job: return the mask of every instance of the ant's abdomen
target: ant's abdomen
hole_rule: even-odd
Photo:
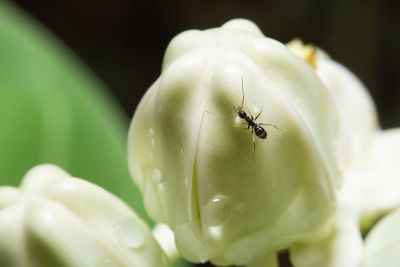
[[[267,137],[267,133],[264,128],[263,128],[260,126],[256,125],[255,127],[254,125],[254,131],[257,136],[262,139],[266,139]]]

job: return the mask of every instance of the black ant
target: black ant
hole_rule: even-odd
[[[261,139],[266,139],[268,134],[267,135],[267,131],[260,125],[272,126],[278,130],[282,130],[276,126],[271,124],[261,123],[257,123],[255,122],[261,114],[262,110],[257,114],[255,118],[250,114],[250,116],[249,117],[245,111],[243,111],[244,103],[244,87],[243,76],[241,77],[242,95],[242,102],[240,108],[238,106],[234,106],[234,109],[237,110],[237,114],[240,118],[245,120],[246,121],[242,123],[248,126],[244,129],[248,130],[251,129],[251,133],[253,144],[253,148],[255,152],[255,139],[254,134]],[[224,116],[224,117],[220,116],[209,111],[206,111],[209,113],[215,116],[225,119],[232,117],[233,115]]]
[[[247,115],[245,111],[243,111],[244,101],[244,92],[243,79],[243,75],[241,81],[242,89],[242,102],[237,114],[240,118],[245,120],[246,121],[242,123],[247,125],[247,130],[251,129],[251,134],[253,142],[254,152],[255,150],[255,139],[254,134],[261,139],[266,139],[267,137],[267,131],[260,125],[265,125],[275,127],[273,128],[280,129],[276,126],[271,124],[261,123],[257,123],[255,122],[261,114],[262,110],[257,114],[255,118],[250,114],[250,116]]]

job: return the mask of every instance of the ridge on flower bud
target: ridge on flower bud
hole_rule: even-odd
[[[128,142],[129,163],[132,176],[143,193],[145,207],[152,218],[158,222],[167,224],[174,232],[177,247],[181,255],[190,261],[201,262],[209,260],[220,265],[234,264],[243,265],[253,262],[270,251],[287,247],[293,242],[306,239],[316,234],[331,218],[336,206],[336,191],[340,183],[340,174],[337,163],[335,143],[337,135],[336,109],[331,95],[312,68],[277,41],[268,38],[250,21],[239,19],[227,22],[222,27],[203,31],[193,30],[184,32],[173,39],[167,48],[160,77],[148,90],[137,108],[130,127]],[[245,112],[255,116],[262,110],[258,121],[278,126],[282,131],[269,131],[267,139],[255,139],[256,147],[254,152],[250,132],[238,126],[236,115],[226,119],[235,105],[240,106],[242,99],[241,80],[243,76],[245,91]]]
[[[15,267],[94,266],[108,267],[115,266],[141,266],[145,267],[162,266],[170,266],[165,256],[154,239],[149,228],[129,207],[116,197],[103,189],[82,179],[74,178],[59,168],[53,165],[39,165],[28,172],[24,178],[20,188],[6,186],[0,187],[0,266]]]

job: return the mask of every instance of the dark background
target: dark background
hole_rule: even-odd
[[[400,126],[400,1],[387,1],[371,0],[359,1],[341,0],[335,1],[305,0],[293,1],[281,0],[277,2],[263,1],[208,0],[196,1],[152,1],[116,0],[110,1],[92,0],[13,0],[22,8],[51,31],[78,55],[110,89],[126,112],[127,116],[131,117],[144,91],[159,77],[163,54],[171,38],[185,30],[194,28],[203,29],[220,26],[228,20],[237,17],[248,18],[257,24],[265,35],[285,43],[298,36],[307,43],[312,43],[322,48],[330,54],[332,58],[346,66],[358,76],[371,92],[378,109],[380,124],[385,128]],[[282,265],[290,266],[286,255],[281,255],[279,259]]]
[[[277,2],[267,1],[204,0],[200,1],[154,1],[116,0],[112,1],[92,0],[13,0],[20,6],[49,29],[78,55],[110,89],[121,104],[129,117],[131,117],[140,98],[146,90],[159,75],[163,54],[170,39],[182,31],[193,28],[202,29],[220,26],[229,19],[239,17],[247,18],[255,22],[266,35],[285,43],[298,36],[308,43],[312,43],[326,50],[332,57],[352,70],[364,83],[370,91],[377,106],[381,125],[385,128],[400,126],[400,7],[400,1],[381,1],[377,0],[353,1],[348,0],[330,1],[313,0],[293,1],[281,0]]]

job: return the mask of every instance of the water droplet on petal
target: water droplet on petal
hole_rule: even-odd
[[[149,137],[150,139],[154,138],[154,131],[151,127],[148,132]]]
[[[128,219],[115,226],[114,229],[116,230],[118,238],[120,239],[122,243],[126,245],[129,248],[134,249],[138,249],[144,246],[145,240],[145,234],[146,230],[137,220],[133,219]]]
[[[247,214],[248,210],[248,207],[246,203],[245,202],[241,202],[237,204],[235,208],[236,213],[240,215],[244,215]]]
[[[236,115],[234,119],[234,123],[233,126],[236,127],[243,127],[243,126],[242,122],[243,123],[242,119],[238,116]]]
[[[149,166],[143,170],[144,174],[143,185],[142,183],[143,197],[144,205],[146,210],[149,214],[155,221],[159,221],[163,220],[162,210],[161,206],[163,202],[160,202],[160,195],[157,188],[162,184],[158,184],[154,183],[153,179],[153,172],[154,168]]]
[[[154,132],[154,131],[151,127],[148,132],[148,135],[152,145],[153,147],[155,143]]]
[[[163,182],[163,179],[162,174],[160,170],[156,168],[156,169],[153,170],[152,174],[152,178],[153,182],[158,184]]]
[[[209,200],[203,210],[203,214],[202,219],[203,223],[209,226],[216,226],[220,225],[226,221],[230,214],[230,207],[231,209],[230,199],[226,196],[220,195],[214,197]]]
[[[259,107],[256,105],[254,105],[252,109],[252,113],[257,115],[260,111]]]
[[[165,193],[165,188],[164,184],[160,183],[162,184],[158,184],[157,189],[157,190],[160,195]]]

